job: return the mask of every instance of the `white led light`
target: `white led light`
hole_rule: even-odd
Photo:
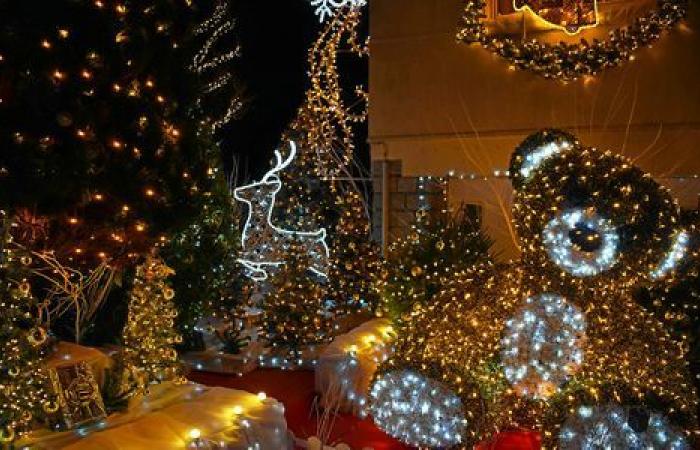
[[[289,231],[276,226],[271,221],[277,193],[280,191],[282,183],[277,173],[290,165],[296,155],[296,144],[290,140],[290,155],[284,162],[279,151],[275,151],[277,163],[260,181],[236,188],[234,192],[235,199],[248,205],[248,214],[241,237],[242,254],[238,261],[250,271],[250,277],[256,281],[265,281],[268,277],[268,270],[284,264],[286,249],[293,244],[304,247],[309,255],[312,264],[309,270],[322,277],[327,277],[329,250],[326,240],[327,234],[325,228],[312,232]]]
[[[648,413],[648,423],[637,423],[635,426],[644,428],[636,432],[631,423],[631,410],[614,404],[602,407],[581,407],[577,413],[570,416],[564,424],[559,435],[559,448],[564,450],[599,449],[664,450],[690,450],[690,446],[682,433],[672,428],[663,416],[657,413]]]
[[[651,279],[658,280],[663,278],[675,269],[679,262],[683,260],[687,252],[690,239],[689,235],[684,229],[675,234],[672,246],[665,256],[661,263],[650,273]]]
[[[537,398],[546,398],[557,391],[568,378],[580,368],[584,358],[583,345],[585,338],[586,321],[582,312],[576,306],[568,304],[563,297],[553,294],[542,294],[526,299],[525,303],[507,323],[501,343],[501,359],[506,378],[522,396]]]
[[[597,215],[593,210],[572,209],[554,217],[545,227],[543,234],[543,242],[551,259],[560,267],[569,273],[577,277],[585,277],[594,276],[611,268],[618,262],[619,235],[615,227],[606,219]],[[600,245],[596,251],[587,251],[575,245],[569,234],[582,227],[599,235]]]
[[[524,157],[524,161],[520,169],[520,175],[527,180],[546,160],[558,154],[571,148],[572,147],[571,143],[565,141],[561,143],[557,142],[551,142],[539,147],[535,150],[529,153]]]
[[[460,399],[443,384],[409,370],[401,370],[383,375],[376,380],[371,389],[371,413],[377,426],[389,434],[406,443],[417,447],[448,448],[459,444],[467,423]]]
[[[329,18],[334,16],[336,10],[346,6],[357,8],[367,5],[367,0],[311,0],[311,5],[316,7],[315,13],[319,18],[320,22],[323,22]]]

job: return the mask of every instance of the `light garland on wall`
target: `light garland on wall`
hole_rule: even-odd
[[[506,378],[521,395],[536,398],[548,398],[553,394],[574,374],[580,369],[584,356],[583,352],[586,324],[584,316],[578,307],[568,304],[561,296],[553,294],[541,294],[526,299],[525,304],[516,313],[514,317],[506,322],[505,334],[502,340],[501,358]]]
[[[661,414],[650,412],[640,408],[634,409],[621,407],[613,404],[602,407],[582,406],[567,419],[559,435],[559,447],[563,450],[574,450],[598,448],[613,449],[685,450],[690,450],[690,445],[682,433],[670,426],[668,422]]]
[[[557,215],[546,225],[543,234],[543,242],[551,259],[560,267],[575,276],[580,277],[594,276],[611,268],[616,264],[619,251],[619,237],[617,229],[606,219],[597,215],[593,209],[573,209]]]
[[[312,263],[309,270],[322,277],[327,277],[329,250],[326,240],[327,234],[325,228],[312,232],[291,231],[279,227],[273,224],[272,217],[276,196],[282,187],[282,183],[278,173],[288,167],[295,158],[297,150],[295,142],[290,141],[290,154],[284,161],[279,150],[275,150],[276,164],[260,181],[236,188],[234,192],[235,199],[246,204],[248,208],[248,213],[241,237],[242,252],[238,261],[250,271],[250,277],[257,282],[268,279],[268,269],[278,267],[284,263],[285,255],[291,244],[301,247],[305,247]]]
[[[599,74],[603,69],[618,66],[624,62],[633,60],[638,49],[650,46],[665,32],[673,28],[687,15],[687,0],[659,0],[656,8],[644,16],[636,19],[630,26],[613,30],[605,40],[582,41],[578,44],[559,43],[555,44],[542,43],[536,40],[522,41],[489,33],[484,22],[484,10],[487,4],[487,0],[466,0],[461,29],[457,35],[458,40],[467,43],[477,43],[505,59],[515,68],[531,71],[546,78],[567,81],[572,81],[584,76],[593,76]]]
[[[417,373],[410,371],[398,371],[378,378],[371,389],[371,413],[374,419],[385,431],[407,443],[420,447],[447,448],[460,444],[463,430],[467,422],[460,399],[441,383],[428,379]]]

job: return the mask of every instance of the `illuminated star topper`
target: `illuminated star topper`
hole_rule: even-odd
[[[324,228],[311,232],[285,230],[273,224],[272,217],[277,193],[281,190],[282,182],[277,174],[290,165],[296,155],[296,144],[290,140],[290,154],[284,161],[279,150],[275,150],[276,164],[260,181],[236,188],[234,192],[235,199],[248,205],[248,214],[241,237],[242,251],[238,261],[250,271],[250,277],[258,282],[268,279],[268,271],[282,265],[292,245],[304,248],[310,257],[310,271],[321,277],[327,278],[329,251],[326,241],[327,233]]]
[[[335,11],[342,7],[349,6],[355,8],[361,7],[367,5],[367,0],[311,0],[311,5],[316,7],[315,13],[319,18],[322,23],[329,18],[335,16]]]

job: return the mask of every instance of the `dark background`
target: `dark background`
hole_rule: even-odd
[[[247,106],[242,115],[225,130],[222,146],[227,169],[238,166],[238,183],[260,177],[267,169],[274,150],[279,144],[281,135],[301,105],[308,85],[307,70],[308,50],[322,29],[309,0],[240,0],[233,3],[235,14],[238,20],[237,35],[243,52],[238,65],[238,75],[245,86]],[[343,83],[350,91],[357,83],[367,86],[368,60],[348,57],[341,61]],[[368,163],[367,131],[365,125],[356,128],[357,155],[364,166]],[[362,22],[366,33],[367,13],[365,9]]]

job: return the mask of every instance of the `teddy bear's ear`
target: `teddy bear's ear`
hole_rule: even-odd
[[[512,156],[509,169],[511,179],[515,188],[518,189],[524,186],[531,178],[536,171],[547,161],[562,153],[578,146],[578,141],[576,137],[569,133],[555,129],[545,129],[529,136],[518,146]]]

